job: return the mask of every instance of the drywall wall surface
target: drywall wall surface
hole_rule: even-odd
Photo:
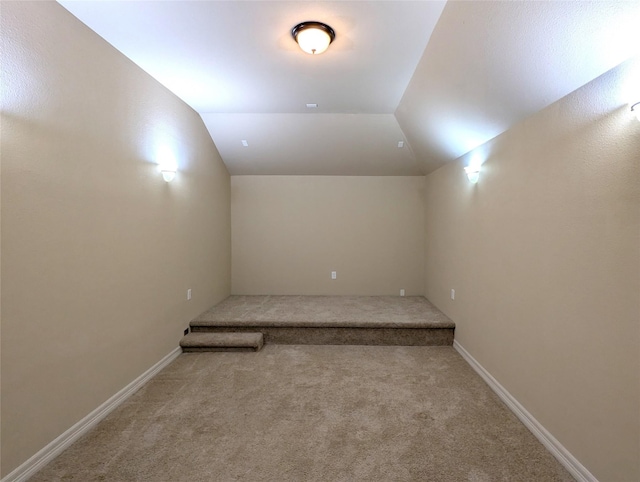
[[[230,294],[230,178],[198,114],[101,39],[55,2],[2,2],[2,351],[2,476],[6,475],[177,347],[184,328],[193,317]],[[156,163],[163,158],[174,158],[179,171],[171,183],[164,182]],[[193,300],[186,301],[186,289],[192,288]]]
[[[426,296],[456,322],[456,339],[553,435],[600,481],[640,481],[640,172],[640,123],[631,114],[628,102],[640,100],[629,95],[640,83],[639,63],[627,62],[522,122],[486,144],[425,177]],[[462,168],[474,160],[484,161],[477,185],[469,183]],[[450,289],[456,289],[455,301],[450,298]]]
[[[237,294],[323,295],[399,295],[402,288],[406,295],[421,295],[423,291],[423,222],[423,177],[261,176],[232,176],[232,293]],[[336,271],[336,280],[331,279],[331,271]]]

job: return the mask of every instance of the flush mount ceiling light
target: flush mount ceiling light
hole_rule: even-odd
[[[640,121],[640,102],[637,102],[631,106],[631,111],[635,114],[636,118]]]
[[[335,32],[331,27],[323,23],[315,21],[305,21],[293,27],[291,34],[302,50],[310,54],[316,55],[324,52],[335,38]]]

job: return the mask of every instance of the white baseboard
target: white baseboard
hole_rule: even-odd
[[[73,443],[91,429],[138,390],[154,376],[182,353],[181,347],[177,347],[162,359],[117,393],[38,452],[2,479],[0,482],[24,482],[50,462]]]
[[[598,482],[598,480],[547,430],[476,360],[455,339],[453,345],[456,350],[484,380],[498,396],[518,418],[549,451],[570,473],[578,482]]]

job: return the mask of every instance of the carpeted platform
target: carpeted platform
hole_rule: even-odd
[[[258,353],[184,353],[90,432],[42,470],[31,482],[73,481],[166,482],[228,481],[309,482],[342,481],[411,481],[456,482],[521,481],[568,482],[574,480],[499,399],[452,347],[344,346],[301,346],[267,345]]]
[[[396,327],[413,328],[438,327],[451,328],[456,327],[452,321],[425,298],[420,296],[405,297],[391,296],[241,296],[233,295],[193,320],[203,324],[208,322],[217,326],[231,325],[238,322],[269,326],[315,326],[366,327],[389,328]]]
[[[369,345],[452,345],[455,324],[424,297],[368,296],[231,296],[192,321],[190,325],[193,332],[229,332],[256,331],[264,333],[265,343],[280,344],[330,344]]]

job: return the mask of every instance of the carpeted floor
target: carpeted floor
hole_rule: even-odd
[[[569,481],[574,480],[502,403],[452,347],[267,345],[258,353],[211,353],[183,354],[95,428],[35,476],[32,481],[377,481]]]

